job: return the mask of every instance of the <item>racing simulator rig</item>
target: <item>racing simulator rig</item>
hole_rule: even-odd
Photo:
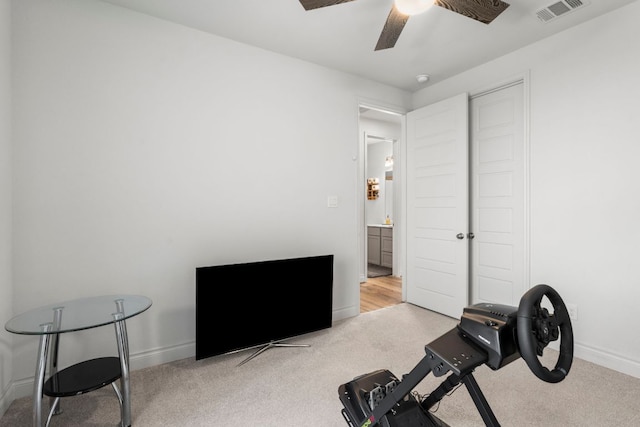
[[[496,427],[500,425],[472,373],[476,367],[485,364],[496,371],[522,356],[532,372],[543,381],[553,383],[561,382],[568,375],[573,359],[573,333],[568,311],[560,295],[549,285],[537,285],[523,295],[517,308],[505,305],[484,303],[476,304],[465,308],[457,326],[425,346],[426,355],[411,371],[400,379],[387,370],[383,369],[359,376],[339,387],[339,398],[343,405],[342,414],[349,427],[450,427],[446,423],[429,411],[452,390],[462,383],[467,389],[486,426]],[[435,390],[419,401],[411,392],[431,372],[435,377],[448,376]],[[543,366],[538,356],[542,356],[544,348],[560,338],[558,359],[555,367],[551,370]],[[549,302],[553,308],[552,313],[545,307]],[[543,303],[543,296],[548,300]]]

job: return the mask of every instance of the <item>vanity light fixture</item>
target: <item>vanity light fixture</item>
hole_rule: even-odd
[[[394,162],[394,160],[393,156],[387,156],[385,159],[385,167],[392,167]]]

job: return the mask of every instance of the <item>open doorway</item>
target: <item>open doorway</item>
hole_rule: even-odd
[[[361,205],[359,226],[360,246],[360,313],[365,312],[404,302],[401,270],[402,262],[401,210],[400,163],[400,142],[402,137],[404,116],[400,113],[360,104],[359,125],[361,137],[360,146],[359,180]]]
[[[366,279],[393,275],[393,265],[394,255],[393,246],[395,214],[394,209],[394,146],[398,141],[388,137],[365,133],[365,169],[366,189],[364,214],[365,218],[367,241],[366,247],[367,251],[367,268]]]

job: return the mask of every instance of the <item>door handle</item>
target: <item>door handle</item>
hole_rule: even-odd
[[[456,238],[462,240],[460,239],[464,239],[464,234],[462,233],[458,233],[456,236]]]
[[[467,238],[469,239],[473,239],[475,237],[474,233],[471,232],[467,234]]]

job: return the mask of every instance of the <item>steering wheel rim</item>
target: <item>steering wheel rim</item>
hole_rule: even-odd
[[[568,375],[573,359],[573,336],[572,327],[568,311],[560,295],[550,286],[542,284],[532,288],[522,296],[518,310],[517,331],[520,354],[530,369],[537,377],[546,382],[555,383],[562,381]],[[550,370],[542,364],[537,356],[542,356],[542,349],[560,336],[560,351],[555,368]],[[545,295],[553,306],[554,313],[550,315],[547,309],[540,306],[541,300]]]

